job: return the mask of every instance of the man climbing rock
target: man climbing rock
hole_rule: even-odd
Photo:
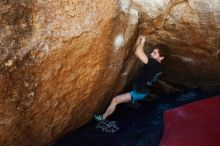
[[[117,105],[121,103],[130,103],[128,102],[134,103],[137,101],[141,100],[148,96],[150,91],[149,91],[151,86],[156,82],[162,73],[163,67],[161,62],[163,61],[165,57],[166,51],[164,47],[155,47],[149,57],[145,54],[144,49],[145,40],[145,36],[140,35],[138,38],[137,43],[135,50],[135,54],[144,64],[140,70],[139,71],[136,78],[135,79],[133,90],[127,93],[122,94],[114,97],[111,102],[104,114],[95,114],[93,118],[97,121],[103,121],[115,111]]]

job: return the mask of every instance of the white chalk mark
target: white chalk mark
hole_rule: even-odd
[[[124,45],[124,39],[122,35],[120,34],[118,35],[117,35],[114,41],[115,52],[116,50],[117,52],[120,48],[120,47]]]
[[[135,9],[131,8],[130,11],[130,16],[131,14],[130,19],[130,24],[135,25],[138,23],[138,11]]]
[[[128,72],[126,70],[125,72],[120,75],[123,76],[127,76],[128,74]]]
[[[171,55],[178,58],[179,58],[184,62],[196,63],[195,62],[195,60],[193,58],[180,56],[178,55]]]
[[[131,4],[130,0],[119,0],[120,7],[121,9],[124,13],[128,13],[129,12],[129,8]]]
[[[181,57],[181,59],[185,62],[193,62],[195,61],[191,58],[187,57]]]
[[[42,49],[44,52],[48,53],[49,52],[49,48],[47,44],[45,44]]]

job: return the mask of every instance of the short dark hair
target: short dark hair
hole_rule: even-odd
[[[168,49],[165,45],[161,44],[156,46],[155,45],[154,49],[158,49],[158,51],[161,57],[165,57],[166,58],[169,54]]]

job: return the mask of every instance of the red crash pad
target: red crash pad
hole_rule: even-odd
[[[168,111],[164,112],[164,126],[165,124],[163,137],[160,143],[160,146],[220,146],[220,95],[210,98],[206,99],[185,105]]]

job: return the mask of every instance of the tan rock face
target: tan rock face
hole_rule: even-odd
[[[113,0],[105,1],[99,0],[91,2],[90,0],[59,0],[55,1],[29,0],[16,0],[4,1],[0,1],[1,33],[1,42],[0,63],[1,63],[0,82],[0,145],[5,145],[16,146],[45,145],[66,133],[84,124],[90,120],[95,112],[101,112],[114,95],[121,91],[132,74],[132,68],[138,64],[137,60],[133,54],[134,50],[131,47],[137,35],[138,12],[134,9],[130,8],[128,2],[124,3]]]
[[[169,48],[170,55],[166,65],[166,74],[165,81],[188,86],[201,86],[206,87],[220,84],[220,0],[208,0],[210,1],[202,0],[160,0],[150,1],[134,0],[134,6],[141,11],[141,26],[147,38],[148,45],[163,44]]]

